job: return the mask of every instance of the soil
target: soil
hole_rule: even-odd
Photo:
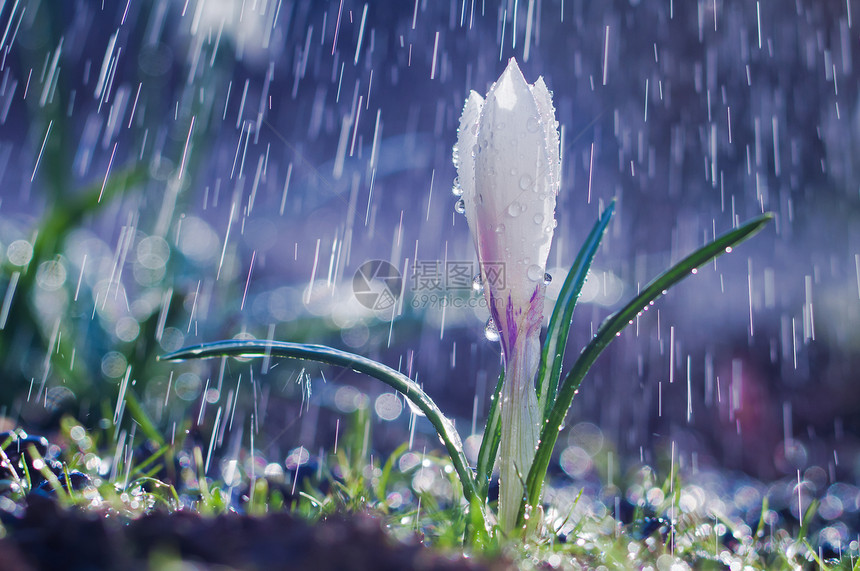
[[[465,558],[460,554],[446,554],[424,546],[416,539],[406,543],[394,539],[383,529],[379,520],[367,515],[337,516],[312,524],[285,513],[256,517],[234,514],[206,518],[190,512],[154,513],[130,521],[89,511],[62,508],[50,497],[31,495],[23,512],[17,516],[5,515],[6,538],[0,539],[0,568],[6,571],[63,570],[75,571],[168,569],[183,570],[315,570],[477,570],[498,571],[516,568],[504,560],[480,561]]]

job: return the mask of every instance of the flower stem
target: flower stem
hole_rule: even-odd
[[[515,527],[519,508],[525,493],[525,481],[531,467],[539,437],[540,415],[533,382],[537,371],[540,347],[537,335],[518,337],[509,355],[506,355],[505,378],[502,389],[500,406],[501,416],[499,518],[503,532],[510,533]]]

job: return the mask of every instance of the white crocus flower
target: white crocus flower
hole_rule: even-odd
[[[560,182],[559,135],[550,93],[541,77],[532,85],[527,84],[515,60],[511,59],[506,69],[484,98],[472,90],[466,102],[460,122],[455,158],[465,212],[478,255],[486,299],[499,334],[504,358],[505,377],[500,404],[502,434],[500,448],[500,523],[506,533],[514,527],[523,492],[524,482],[532,463],[539,436],[540,420],[534,383],[540,355],[539,336],[543,319],[546,263],[555,226],[554,209]]]

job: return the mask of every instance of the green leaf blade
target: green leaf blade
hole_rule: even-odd
[[[562,381],[557,398],[543,426],[539,445],[526,482],[527,497],[520,509],[517,525],[521,525],[527,504],[533,506],[539,502],[546,473],[559,432],[576,393],[583,379],[596,359],[611,342],[637,315],[645,307],[698,268],[709,262],[760,231],[774,218],[773,214],[766,213],[751,220],[698,249],[655,278],[632,300],[620,310],[606,318],[599,328],[595,336],[583,350],[571,369]]]
[[[537,391],[542,418],[546,419],[554,403],[573,313],[590,268],[615,209],[615,200],[613,200],[600,216],[582,246],[564,282],[550,319],[541,355],[537,378]]]
[[[476,479],[478,492],[482,501],[486,502],[489,486],[489,482],[498,452],[501,439],[501,427],[499,405],[500,397],[504,379],[504,370],[501,371],[490,402],[490,408],[479,451],[476,470]]]
[[[224,340],[184,348],[161,356],[161,361],[211,358],[227,356],[240,357],[259,357],[272,356],[308,360],[352,369],[380,380],[401,393],[423,412],[441,438],[461,482],[467,502],[477,495],[476,484],[466,458],[461,440],[454,426],[418,384],[402,373],[366,357],[326,346],[262,340]]]

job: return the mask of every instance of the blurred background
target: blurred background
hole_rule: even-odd
[[[736,471],[766,481],[782,478],[856,483],[860,476],[860,121],[856,63],[860,64],[860,12],[848,1],[749,2],[646,0],[476,0],[375,2],[288,0],[0,0],[0,260],[0,396],[6,423],[49,432],[63,413],[94,426],[114,426],[133,443],[137,424],[120,395],[133,394],[168,439],[183,432],[228,454],[253,442],[260,458],[282,463],[297,446],[313,451],[332,448],[343,420],[360,408],[374,415],[372,446],[383,453],[412,438],[415,449],[437,446],[429,426],[385,387],[347,371],[298,362],[222,361],[164,364],[155,356],[185,345],[236,337],[327,343],[377,359],[418,379],[466,437],[479,431],[500,365],[499,344],[485,338],[486,310],[479,295],[446,274],[447,262],[478,269],[465,218],[454,211],[452,150],[463,103],[471,89],[483,94],[514,56],[529,83],[542,76],[551,89],[562,134],[563,177],[550,265],[549,304],[601,209],[617,198],[617,210],[574,318],[567,359],[571,362],[601,321],[660,271],[720,233],[766,210],[776,213],[775,224],[664,296],[612,345],[583,383],[559,442],[557,475],[582,479],[599,468],[609,481],[638,463]],[[381,275],[356,271],[370,260],[387,260],[397,272]],[[440,278],[434,285],[419,279],[418,270]]]

